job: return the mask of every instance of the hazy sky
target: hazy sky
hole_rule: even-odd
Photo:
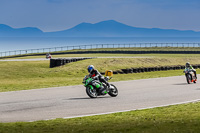
[[[67,29],[72,27],[82,22],[95,23],[106,20],[115,20],[131,26],[139,27],[154,28],[174,29],[185,30],[191,30],[200,31],[200,0],[0,0],[0,24],[6,24],[10,26],[15,28],[28,27],[37,27],[44,31],[55,31]]]

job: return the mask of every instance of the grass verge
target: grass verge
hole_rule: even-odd
[[[58,119],[45,121],[27,122],[5,123],[0,123],[0,132],[3,133],[55,133],[53,132],[60,133],[64,133],[83,132],[87,133],[92,132],[98,133],[100,132],[111,133],[115,132],[124,133],[166,133],[180,132],[181,133],[198,133],[200,130],[200,115],[199,111],[200,107],[200,102],[195,102],[197,103],[192,103],[179,105],[175,105],[166,107],[157,107],[159,108],[141,110],[110,114],[106,115],[85,117],[80,118],[66,119]]]

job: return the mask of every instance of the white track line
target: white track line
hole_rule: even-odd
[[[77,118],[84,117],[93,116],[104,115],[116,113],[126,112],[138,110],[150,109],[159,107],[163,107],[175,105],[183,104],[196,102],[200,101],[200,99],[195,99],[197,100],[194,100],[182,102],[171,104],[162,105],[158,106],[155,106],[143,108],[134,109],[126,110],[119,111],[109,112],[103,113],[93,114],[83,115],[75,116],[65,117],[61,117],[64,119]],[[49,120],[53,120],[58,118],[51,118],[49,119],[44,119],[45,121]],[[33,121],[27,121],[30,122],[35,122]]]

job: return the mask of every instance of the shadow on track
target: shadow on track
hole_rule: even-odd
[[[86,99],[84,100],[89,99],[95,100],[93,99],[97,99],[101,98],[99,99],[104,98],[113,98],[109,96],[106,97],[106,96],[103,97],[91,98],[87,97],[79,98],[75,98],[63,99],[66,100],[83,100]]]
[[[175,85],[188,85],[188,83],[178,83],[176,84],[172,84]]]

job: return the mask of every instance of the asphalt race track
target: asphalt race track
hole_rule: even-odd
[[[118,87],[119,93],[117,97],[113,98],[108,95],[104,96],[95,99],[91,99],[86,95],[85,89],[83,85],[63,87],[49,88],[29,90],[20,91],[12,92],[4,92],[0,93],[0,122],[32,121],[59,118],[65,118],[97,114],[112,112],[145,108],[173,104],[195,100],[200,99],[200,87],[199,83],[193,84],[188,85],[184,76],[177,76],[175,77],[159,78],[117,82],[113,83],[114,85]]]

